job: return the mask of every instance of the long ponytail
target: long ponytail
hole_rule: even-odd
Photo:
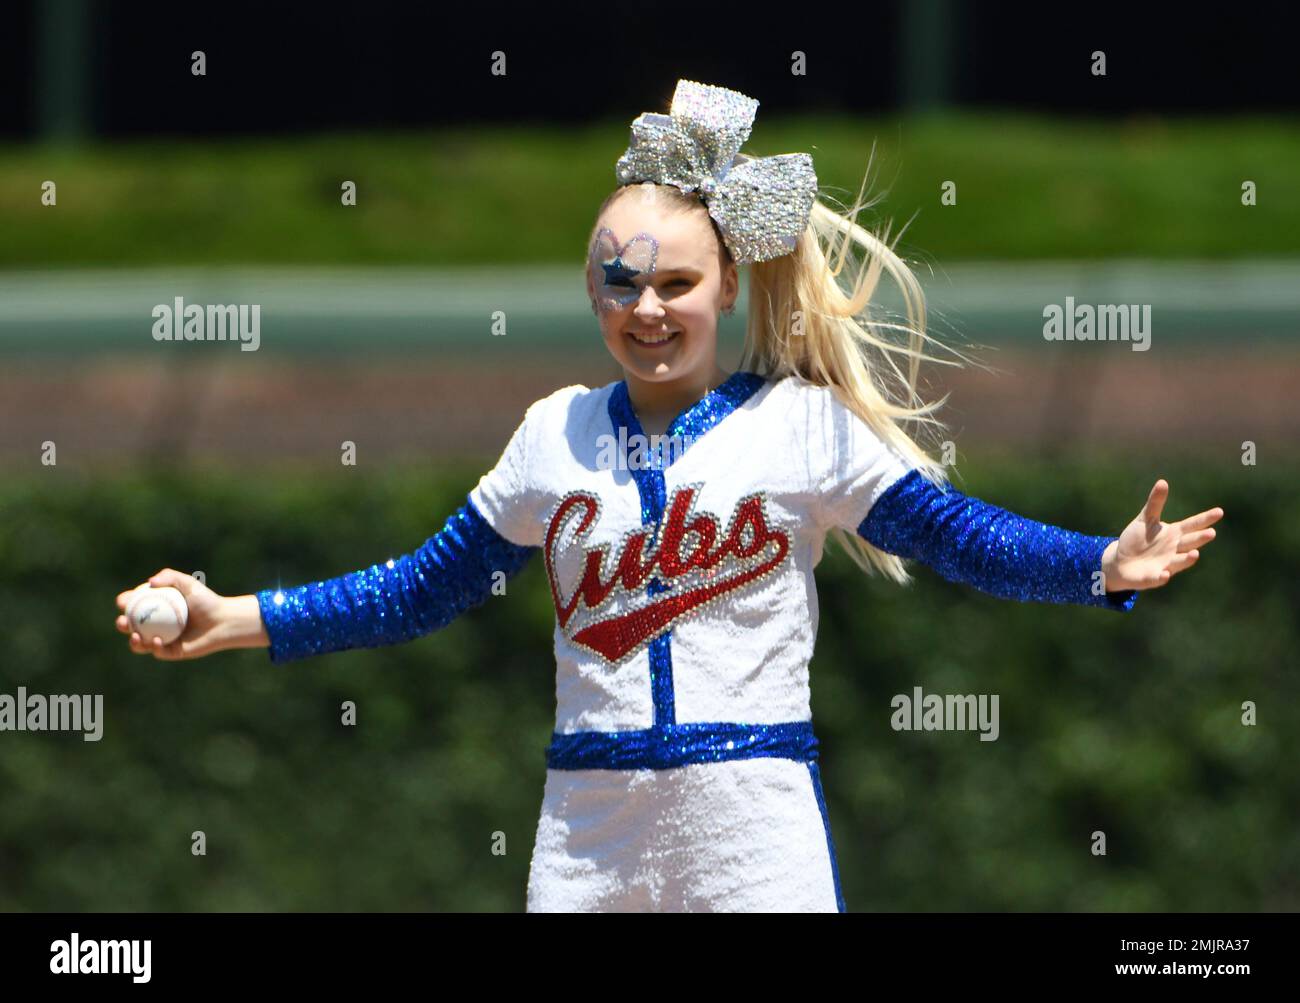
[[[828,387],[888,445],[907,458],[921,474],[940,486],[948,477],[944,464],[932,458],[904,427],[912,423],[937,446],[947,427],[933,415],[948,399],[927,403],[918,395],[919,368],[924,361],[961,366],[963,362],[978,363],[927,334],[925,294],[912,270],[895,251],[886,228],[880,237],[856,223],[858,214],[875,203],[864,199],[866,180],[853,205],[841,212],[826,205],[821,194],[814,204],[807,227],[791,254],[751,265],[746,340],[740,367],[774,378],[796,375],[816,385]],[[864,572],[877,570],[900,584],[910,581],[901,558],[880,551],[855,534],[838,528],[830,533]],[[902,294],[905,315],[890,320],[873,301],[882,276],[887,274]],[[933,344],[955,356],[955,361],[926,354],[925,345]],[[846,266],[856,263],[851,284],[845,284]]]

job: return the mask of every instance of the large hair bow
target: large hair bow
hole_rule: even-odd
[[[622,185],[648,181],[675,186],[684,192],[696,191],[725,238],[727,246],[737,264],[768,260],[790,253],[806,227],[818,186],[810,154],[798,153],[752,159],[738,152],[748,137],[759,102],[740,93],[721,87],[682,80],[677,83],[669,114],[643,113],[631,123],[631,144],[617,162],[616,175]]]

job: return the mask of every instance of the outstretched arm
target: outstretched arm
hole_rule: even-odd
[[[941,489],[914,469],[894,483],[880,496],[858,528],[859,535],[882,551],[923,562],[948,580],[963,583],[998,597],[1027,601],[1084,604],[1128,612],[1134,606],[1138,589],[1158,587],[1197,559],[1195,547],[1213,538],[1215,531],[1205,529],[1223,515],[1221,508],[1207,511],[1170,526],[1158,520],[1169,486],[1159,480],[1141,513],[1120,537],[1090,536],[1022,517],[947,486]]]
[[[400,643],[443,627],[461,613],[487,599],[499,571],[509,578],[519,571],[540,542],[541,515],[547,497],[529,474],[526,444],[537,424],[529,420],[550,397],[531,405],[494,468],[482,477],[463,506],[448,518],[443,528],[412,554],[336,578],[295,587],[230,597],[218,595],[196,578],[167,567],[150,578],[147,585],[176,587],[185,598],[189,619],[181,637],[166,645],[158,638],[146,643],[124,615],[135,589],[118,593],[116,629],[129,637],[130,651],[168,661],[190,659],[229,649],[269,647],[271,661],[277,663],[340,650]]]
[[[497,533],[469,500],[448,518],[443,528],[413,553],[345,575],[288,589],[260,591],[255,597],[270,641],[270,661],[278,663],[341,650],[401,643],[445,626],[463,612],[482,603],[490,593],[497,571],[511,577],[519,571],[537,547],[516,545]]]

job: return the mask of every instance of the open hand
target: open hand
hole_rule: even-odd
[[[1171,577],[1196,563],[1200,555],[1199,549],[1214,539],[1217,533],[1210,527],[1225,515],[1222,508],[1209,509],[1175,523],[1163,523],[1160,518],[1169,490],[1168,482],[1160,478],[1155,484],[1141,512],[1105,550],[1102,560],[1106,591],[1153,589],[1165,585]]]

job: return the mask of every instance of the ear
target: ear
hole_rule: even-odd
[[[722,296],[724,305],[735,305],[739,295],[739,279],[738,268],[732,261],[728,261],[723,270],[721,286]]]

